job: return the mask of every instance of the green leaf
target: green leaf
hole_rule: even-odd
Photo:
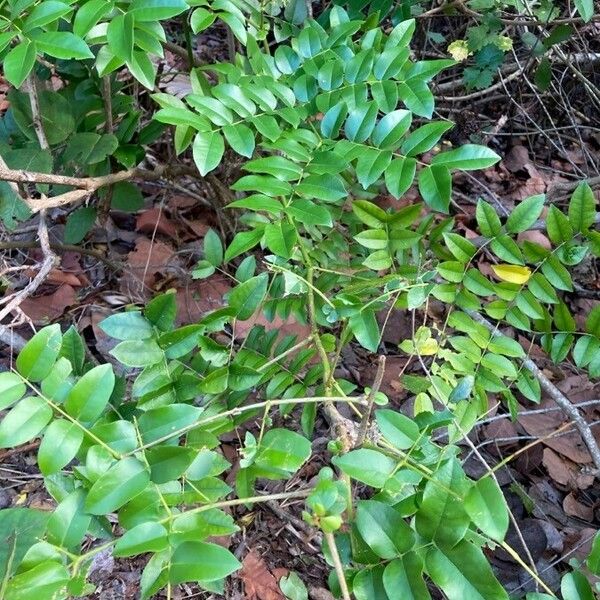
[[[470,523],[470,518],[466,512],[462,499],[468,488],[468,483],[459,462],[454,457],[443,464],[426,484],[421,504],[416,515],[415,526],[418,533],[426,539],[435,541],[439,546],[450,547],[454,546],[464,538]]]
[[[554,244],[558,245],[572,240],[574,233],[573,226],[567,217],[553,203],[549,209],[546,219],[546,228],[550,239]]]
[[[600,532],[597,532],[594,537],[592,544],[591,550],[586,560],[587,567],[594,575],[598,575],[600,572]]]
[[[418,181],[419,192],[425,201],[431,208],[440,212],[447,213],[449,208],[452,190],[452,178],[447,167],[443,165],[433,165],[424,168],[419,172]]]
[[[223,261],[223,247],[220,238],[216,232],[211,227],[205,235],[204,240],[204,256],[209,263],[216,267],[220,265]]]
[[[388,505],[374,500],[362,500],[357,503],[356,524],[362,538],[377,555],[384,559],[393,559],[413,548],[415,540],[414,532],[395,509]]]
[[[27,389],[25,384],[21,378],[16,373],[6,372],[2,372],[0,375],[0,410],[5,409],[20,399],[25,395]]]
[[[522,201],[512,212],[508,218],[506,224],[506,228],[509,233],[517,233],[528,230],[539,218],[543,209],[545,201],[545,194],[532,196]]]
[[[32,395],[21,400],[5,415],[0,424],[0,447],[5,448],[11,448],[27,442],[36,437],[40,434],[52,418],[52,410],[43,399]]]
[[[111,364],[104,364],[93,368],[89,371],[74,385],[65,401],[65,409],[71,416],[83,422],[91,422],[96,420],[100,416],[107,405],[114,388],[115,382],[115,378]]]
[[[106,35],[109,49],[114,55],[123,61],[127,61],[131,60],[133,56],[134,38],[134,17],[130,11],[124,14],[120,14],[111,19],[108,26]]]
[[[390,194],[396,199],[400,199],[412,185],[416,171],[416,159],[412,158],[398,158],[393,160],[385,171],[385,180],[386,186]]]
[[[134,51],[131,59],[127,61],[127,66],[131,72],[132,75],[149,90],[153,90],[156,76],[156,67],[145,52],[138,51]]]
[[[93,207],[82,207],[72,212],[67,219],[64,234],[64,239],[67,244],[76,244],[82,241],[91,229],[93,226],[96,219],[96,209]]]
[[[487,352],[483,357],[481,361],[482,366],[486,367],[500,377],[504,377],[517,378],[517,371],[515,366],[512,361],[500,355]]]
[[[409,49],[407,48],[395,47],[384,50],[377,58],[374,65],[373,72],[374,76],[379,80],[391,79],[396,77],[400,72],[405,64],[409,56]]]
[[[336,456],[332,460],[335,466],[354,479],[375,488],[383,488],[386,482],[396,468],[396,462],[385,455],[375,450],[367,449],[358,449],[349,452],[340,456]]]
[[[434,107],[434,98],[426,82],[420,79],[412,79],[398,85],[398,93],[405,106],[414,113],[429,120],[432,116]]]
[[[193,157],[201,175],[204,176],[218,166],[221,161],[225,148],[223,138],[217,131],[209,131],[207,132],[198,132],[194,138],[193,147]]]
[[[575,570],[564,575],[561,581],[561,591],[562,597],[566,600],[594,600],[596,595],[593,591],[590,584],[584,574],[579,571]]]
[[[144,367],[158,363],[164,359],[164,353],[155,341],[151,340],[141,341],[143,340],[128,340],[120,343],[114,348],[110,352],[116,359],[124,365],[131,367]]]
[[[396,411],[388,409],[380,409],[375,412],[378,427],[383,435],[392,445],[401,450],[406,450],[418,443],[420,436],[419,428],[413,420]]]
[[[86,495],[84,489],[78,489],[67,496],[60,502],[48,520],[48,527],[47,529],[48,541],[58,546],[68,549],[72,549],[80,544],[90,524],[91,519],[91,515],[85,513],[83,509],[84,502]]]
[[[60,327],[58,323],[44,328],[34,335],[21,351],[16,361],[16,367],[20,374],[28,380],[34,382],[38,382],[45,378],[50,372],[60,353],[62,338]]]
[[[42,27],[59,19],[71,12],[74,9],[63,2],[53,0],[46,0],[34,7],[30,14],[25,18],[23,25],[23,31],[27,32],[38,27]]]
[[[302,180],[295,188],[295,192],[310,199],[317,199],[326,202],[336,202],[348,196],[344,181],[340,176],[327,174],[322,175],[310,175]]]
[[[150,338],[155,335],[154,330],[150,322],[138,311],[127,311],[112,315],[103,320],[99,323],[99,327],[108,335],[113,338],[120,340],[142,340]]]
[[[375,102],[366,102],[350,111],[345,123],[344,131],[348,140],[359,142],[363,142],[367,140],[373,131],[377,119],[378,108]]]
[[[136,22],[150,22],[169,19],[180,14],[189,8],[188,4],[183,0],[133,0],[127,9],[134,15]]]
[[[37,52],[36,42],[25,40],[12,48],[5,57],[3,63],[3,72],[5,77],[14,87],[19,88],[28,76],[34,66]]]
[[[292,570],[287,577],[282,577],[279,581],[279,585],[281,590],[285,595],[288,600],[308,600],[308,592],[305,585],[297,574]],[[300,6],[307,6],[304,2],[297,1],[296,4]]]
[[[388,216],[385,211],[375,204],[365,200],[355,200],[352,204],[352,210],[361,222],[373,228],[383,228],[388,220]]]
[[[354,575],[352,582],[352,591],[356,600],[389,600],[383,585],[383,565],[376,565],[368,568],[364,568]]]
[[[333,139],[338,137],[340,129],[348,114],[348,110],[345,102],[339,102],[328,109],[323,118],[320,125],[322,136]]]
[[[594,4],[593,0],[574,0],[575,7],[577,8],[577,11],[585,23],[590,22],[594,14]]]
[[[414,552],[408,552],[400,558],[392,561],[386,567],[383,576],[383,583],[387,594],[389,598],[406,600],[430,600],[431,597],[422,576],[423,570],[423,560]]]
[[[266,225],[264,232],[264,238],[267,248],[276,255],[287,259],[291,258],[295,246],[297,242],[297,236],[296,227],[290,223],[280,221]]]
[[[38,50],[56,58],[63,59],[77,59],[81,60],[95,57],[83,39],[70,32],[62,31],[55,32],[53,31],[46,31],[35,35],[34,39]]]
[[[542,273],[555,288],[566,291],[572,291],[573,287],[572,281],[569,272],[560,262],[556,256],[551,255],[542,263],[541,267]]]
[[[172,404],[172,405],[151,409],[145,412],[139,417],[138,422],[141,436],[144,443],[149,443],[164,439],[169,441],[169,435],[178,436],[177,432],[194,424],[200,417],[202,409],[186,404]]]
[[[111,207],[116,210],[121,210],[127,212],[135,212],[143,207],[144,201],[139,187],[129,182],[118,182],[113,187],[113,194],[111,202]]]
[[[254,314],[266,295],[268,283],[268,275],[264,273],[250,279],[235,287],[231,292],[228,299],[230,307],[235,311],[235,316],[240,320],[247,320]]]
[[[480,199],[477,204],[476,213],[476,217],[480,232],[484,236],[488,238],[492,238],[498,235],[501,230],[501,223],[496,211],[490,204]]]
[[[94,483],[87,496],[85,503],[85,511],[93,515],[105,515],[118,509],[143,491],[148,485],[150,481],[149,473],[145,466],[138,460],[132,457],[128,457],[119,461],[111,467]]]
[[[508,509],[503,495],[495,480],[490,476],[486,476],[478,481],[471,487],[464,500],[465,509],[473,522],[482,532],[498,542],[502,542],[508,530],[509,520]]]
[[[196,541],[189,541],[181,544],[176,548],[172,556],[169,574],[169,581],[174,584],[195,581],[202,582],[211,582],[220,580],[241,568],[241,564],[232,553],[223,547],[216,544]]]
[[[83,430],[80,426],[64,419],[57,419],[52,422],[45,431],[38,453],[37,459],[39,468],[43,475],[48,476],[57,473],[73,459],[77,453],[83,441]]]
[[[5,541],[0,547],[0,576],[2,580],[8,579],[21,563],[26,551],[41,538],[45,530],[48,517],[48,512],[27,508],[7,508],[0,511],[0,539]]]
[[[376,352],[380,342],[380,333],[378,324],[373,310],[364,310],[359,313],[350,317],[349,322],[350,329],[359,343],[369,351]]]
[[[33,597],[42,598],[52,598],[64,596],[61,592],[65,587],[69,579],[69,574],[66,568],[58,562],[51,560],[46,560],[37,564],[33,568],[15,575],[6,586],[4,600],[28,600]]]
[[[161,484],[178,479],[186,470],[191,464],[196,454],[195,449],[177,446],[161,446],[148,449],[144,452],[151,471],[150,478],[154,483]]]
[[[253,155],[255,144],[254,134],[250,128],[242,124],[238,124],[236,125],[230,125],[223,127],[222,131],[228,143],[233,150],[242,156],[249,158]]]
[[[193,11],[190,20],[190,25],[194,34],[201,32],[208,28],[215,20],[217,16],[217,13],[208,10],[202,7],[200,7]]]
[[[254,229],[249,231],[245,231],[237,233],[231,243],[226,250],[224,259],[226,263],[243,253],[251,249],[259,243],[263,236],[263,231],[260,229]]]
[[[571,198],[568,211],[569,220],[575,231],[581,232],[585,231],[594,224],[596,216],[596,201],[594,193],[588,183],[584,181],[579,183]]]
[[[303,436],[287,429],[278,428],[269,430],[263,437],[258,448],[255,459],[255,464],[262,469],[279,472],[288,473],[293,473],[297,471],[311,455],[311,445],[309,440]]]
[[[450,251],[457,260],[464,264],[469,263],[476,253],[477,249],[475,245],[465,238],[455,233],[451,232],[443,235],[445,243]]]
[[[432,122],[421,126],[411,133],[404,142],[401,147],[402,154],[409,156],[415,156],[431,150],[437,143],[445,132],[453,127],[453,123],[447,122]]]
[[[471,543],[463,540],[453,547],[432,547],[426,555],[426,568],[429,575],[435,584],[440,587],[449,600],[508,600],[508,595],[496,579],[487,560],[482,551]]]
[[[81,38],[85,37],[90,30],[106,15],[112,10],[114,3],[112,0],[91,0],[78,7],[73,23],[73,33]]]
[[[455,149],[438,154],[432,159],[431,164],[443,164],[449,169],[472,170],[485,169],[495,164],[500,160],[500,156],[492,150],[484,146],[472,144],[466,144]]]
[[[300,223],[306,225],[318,225],[331,227],[333,223],[331,215],[327,208],[316,204],[310,200],[300,198],[296,198],[286,207],[286,212],[293,217]]]
[[[149,522],[145,522],[138,525],[129,530],[119,539],[115,545],[113,554],[118,557],[124,557],[133,556],[149,552],[160,552],[167,549],[169,545],[168,540],[168,533],[164,526],[159,523]]]
[[[388,242],[388,236],[386,231],[382,229],[371,229],[365,230],[353,237],[354,239],[363,246],[370,249],[383,249],[387,248]]]
[[[367,189],[378,180],[391,162],[392,154],[390,151],[381,151],[371,148],[367,148],[358,158],[356,166],[356,171],[357,179],[364,189]]]
[[[400,141],[412,123],[412,112],[404,110],[396,110],[385,115],[377,124],[372,134],[371,138],[374,145],[381,148],[395,150],[398,146]]]

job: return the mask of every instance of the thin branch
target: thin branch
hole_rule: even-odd
[[[39,100],[37,90],[37,86],[35,74],[32,72],[27,79],[28,94],[31,108],[33,126],[40,146],[43,151],[49,149],[49,144],[43,126],[41,119],[41,113],[39,105]]]
[[[3,160],[0,164],[0,180],[16,183],[29,183],[72,186],[78,189],[67,192],[54,197],[44,197],[40,199],[27,198],[23,199],[31,210],[35,212],[44,209],[62,206],[76,202],[87,197],[100,188],[112,184],[137,178],[149,181],[159,180],[164,177],[182,175],[192,175],[198,177],[198,173],[193,168],[182,165],[167,166],[159,165],[153,171],[138,167],[97,177],[76,177],[10,169],[8,169]]]
[[[371,388],[367,397],[367,408],[362,418],[356,440],[355,447],[361,446],[365,439],[375,398],[381,386],[381,385],[385,371],[386,357],[385,355],[380,355],[379,358],[377,370],[372,387]]]
[[[22,289],[5,299],[6,305],[0,312],[0,322],[10,314],[14,310],[29,296],[35,292],[44,281],[50,272],[59,262],[58,258],[52,251],[49,242],[45,210],[41,210],[39,218],[38,235],[42,252],[44,257],[39,270],[35,277]]]
[[[588,450],[596,468],[595,475],[600,476],[600,449],[592,433],[589,425],[583,417],[576,406],[550,381],[530,358],[521,359],[522,364],[538,381],[542,388],[570,419],[578,430]],[[483,325],[495,335],[499,335],[495,326],[482,316],[475,312],[469,311],[470,316],[476,321]]]
[[[351,600],[351,598],[345,577],[343,567],[333,533],[328,532],[324,532],[324,536],[327,543],[337,576],[343,600]]]

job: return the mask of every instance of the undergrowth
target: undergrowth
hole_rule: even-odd
[[[141,84],[154,88],[155,64],[147,55],[162,54],[162,21],[196,6],[188,19],[194,32],[213,22],[218,3],[175,0],[68,3],[9,2],[9,30],[3,33],[5,77],[17,87],[29,80],[28,90],[10,92],[11,112],[3,119],[3,219],[13,224],[34,212],[86,199],[95,189],[112,186],[100,203],[136,210],[131,182],[110,178],[69,192],[79,174],[103,176],[115,163],[136,172],[141,148],[172,126],[178,155],[190,148],[199,174],[209,179],[224,161],[240,161],[244,174],[220,194],[241,225],[229,242],[211,229],[192,276],[204,279],[219,270],[234,282],[223,308],[205,315],[200,322],[177,328],[175,294],[157,295],[147,306],[111,315],[99,325],[115,341],[114,364],[92,364],[78,331],[51,325],[39,331],[20,353],[12,370],[0,374],[0,447],[13,448],[41,436],[37,460],[47,490],[58,505],[49,516],[8,512],[1,521],[11,534],[0,596],[7,599],[81,597],[94,591],[85,576],[95,555],[109,548],[116,557],[149,555],[140,583],[142,599],[187,581],[223,594],[225,578],[241,567],[234,554],[210,538],[235,534],[239,529],[226,507],[305,497],[304,519],[323,534],[323,558],[331,565],[330,588],[338,596],[363,600],[426,599],[435,587],[451,600],[508,599],[487,560],[486,549],[502,548],[529,574],[538,590],[528,600],[557,597],[530,563],[504,541],[512,517],[494,474],[507,459],[473,480],[464,473],[461,448],[472,445],[468,434],[498,402],[515,414],[519,397],[538,403],[546,381],[528,360],[528,345],[538,342],[555,363],[570,359],[594,378],[600,374],[600,308],[591,311],[581,332],[563,299],[573,288],[569,269],[600,252],[595,197],[585,181],[575,189],[565,213],[541,195],[526,198],[509,215],[499,217],[499,208],[480,199],[476,212],[477,230],[468,240],[450,215],[453,173],[492,167],[501,157],[485,146],[469,144],[449,149],[439,143],[453,123],[434,119],[434,98],[428,85],[439,72],[456,64],[448,59],[414,61],[409,47],[416,21],[405,19],[386,32],[377,19],[358,20],[336,5],[324,23],[311,20],[271,50],[266,34],[255,39],[244,15],[226,21],[246,49],[233,60],[191,70],[192,92],[183,98],[156,91],[154,121],[139,129],[121,79],[108,76],[125,65]],[[386,358],[377,316],[396,309],[412,316],[412,335],[398,346],[411,366],[399,379],[415,398],[412,415],[387,407],[389,400],[379,389]],[[265,481],[291,480],[312,456],[311,441],[319,408],[331,424],[330,461],[314,485],[265,494]],[[352,343],[380,356],[378,376],[364,391],[334,374],[344,348]],[[250,320],[261,311],[269,321],[291,318],[311,328],[306,340],[280,335],[277,328],[254,326],[241,345],[228,336],[236,322]],[[594,593],[578,564],[562,578],[563,599],[592,598]],[[246,427],[239,464],[231,465],[218,451],[221,435]],[[71,241],[80,241],[99,213],[89,204],[70,214]],[[416,181],[423,202],[382,209],[376,201],[382,188],[399,201]],[[68,84],[57,91],[37,91],[33,70],[54,69]],[[520,232],[545,230],[550,247],[519,238]],[[600,543],[597,539],[585,568],[600,575]],[[10,182],[39,184],[28,196]],[[116,131],[101,130],[112,117],[121,119]],[[33,176],[14,175],[26,162]],[[40,174],[58,172],[68,179],[42,178]],[[235,490],[225,482],[235,467]],[[105,107],[107,83],[111,96],[108,119]]]

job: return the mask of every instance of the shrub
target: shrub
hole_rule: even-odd
[[[226,22],[246,47],[245,56],[191,71],[192,92],[182,99],[162,92],[151,95],[159,107],[152,122],[138,129],[139,114],[119,77],[111,79],[110,111],[105,112],[103,77],[125,65],[136,79],[152,90],[156,71],[147,53],[161,55],[164,32],[159,22],[182,14],[189,6],[182,0],[134,1],[127,5],[96,0],[80,5],[49,1],[11,4],[5,41],[5,74],[17,88],[29,77],[40,52],[67,84],[59,91],[38,94],[49,149],[41,147],[30,100],[37,92],[12,92],[10,116],[3,119],[14,143],[4,160],[15,168],[29,155],[35,170],[104,175],[117,163],[130,169],[139,163],[144,146],[171,125],[178,154],[190,148],[199,173],[209,178],[227,156],[239,155],[244,174],[235,181],[228,209],[240,210],[243,228],[226,244],[211,230],[193,276],[206,278],[220,268],[236,280],[223,308],[205,315],[200,322],[177,328],[175,294],[159,294],[145,308],[111,315],[100,327],[118,342],[111,353],[132,378],[131,385],[108,364],[89,364],[80,334],[52,325],[39,331],[20,352],[13,371],[0,374],[1,408],[8,410],[0,423],[0,447],[11,448],[41,436],[37,460],[47,489],[58,505],[46,521],[36,511],[5,516],[3,528],[12,533],[22,518],[30,519],[36,537],[15,545],[1,589],[6,599],[78,596],[91,592],[85,576],[95,555],[110,547],[115,556],[150,555],[140,582],[143,599],[168,586],[194,581],[207,591],[222,593],[225,578],[241,566],[235,555],[209,538],[233,534],[239,529],[226,507],[294,497],[306,499],[305,520],[323,532],[325,559],[332,565],[331,590],[360,599],[429,598],[426,580],[452,600],[508,599],[482,549],[500,545],[550,594],[545,584],[504,540],[510,515],[492,468],[476,482],[464,473],[458,447],[497,396],[514,412],[517,394],[539,403],[540,381],[519,341],[501,331],[506,325],[541,345],[556,363],[568,357],[595,377],[600,373],[600,310],[592,310],[581,333],[562,298],[573,288],[568,268],[600,252],[595,199],[586,182],[575,189],[566,214],[539,195],[523,200],[505,220],[483,199],[476,206],[477,237],[465,239],[449,212],[454,171],[488,168],[500,159],[491,148],[470,144],[442,151],[440,141],[453,124],[435,118],[429,82],[454,60],[412,60],[409,46],[416,22],[404,19],[386,34],[374,18],[361,22],[334,6],[325,25],[311,20],[271,54],[251,36],[238,33],[249,24],[225,2]],[[413,313],[413,335],[399,347],[419,368],[400,379],[416,399],[411,417],[390,408],[377,380],[365,391],[334,375],[343,348],[353,342],[376,354],[382,350],[377,313],[400,309]],[[319,406],[332,426],[331,466],[323,469],[316,484],[290,492],[263,494],[263,480],[288,480],[312,457],[311,439]],[[256,325],[241,345],[222,343],[228,327],[261,311],[269,320],[292,317],[310,326],[310,336],[302,341]],[[233,466],[217,451],[220,436],[256,418],[260,427],[247,429],[233,491],[224,478]],[[381,187],[400,200],[415,181],[424,202],[385,210],[374,201]],[[3,218],[10,223],[28,214],[11,187],[4,182]],[[594,593],[577,568],[563,578],[563,595],[576,588],[584,598]],[[191,3],[190,26],[198,31],[214,17],[203,3]],[[544,228],[551,247],[517,239],[519,232]],[[81,236],[81,223],[92,206],[71,213],[72,229]],[[597,541],[586,567],[599,574]],[[348,404],[357,416],[355,422],[340,415],[338,405]],[[115,132],[99,133],[114,116],[120,120]],[[86,534],[102,541],[82,551]],[[259,247],[263,261],[241,256]],[[427,308],[435,303],[442,307],[432,319]],[[48,197],[70,193],[54,186]]]

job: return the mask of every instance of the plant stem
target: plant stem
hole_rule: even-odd
[[[333,533],[324,532],[324,537],[326,541],[333,561],[343,600],[351,600],[351,598],[345,577],[343,568]]]

